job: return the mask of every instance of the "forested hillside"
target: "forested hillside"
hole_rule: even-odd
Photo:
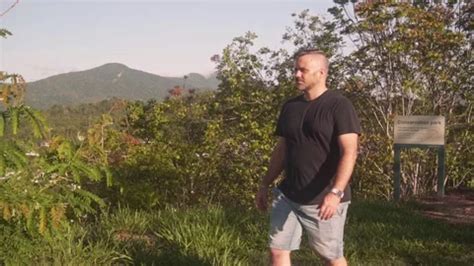
[[[191,73],[182,77],[164,77],[130,68],[122,64],[114,63],[109,63],[93,69],[83,71],[67,73],[28,83],[28,92],[25,96],[25,102],[33,107],[38,108],[45,109],[54,105],[74,106],[83,103],[96,103],[103,100],[108,100],[114,97],[126,100],[141,100],[146,101],[152,99],[163,100],[168,94],[168,90],[173,89],[175,86],[198,90],[213,90],[217,88],[218,82],[214,74],[207,78],[197,73]]]

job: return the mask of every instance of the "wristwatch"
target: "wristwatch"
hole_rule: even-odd
[[[344,192],[336,188],[332,188],[330,192],[330,193],[334,194],[340,198],[342,199],[344,195]]]

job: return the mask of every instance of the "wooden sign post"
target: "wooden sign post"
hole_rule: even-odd
[[[436,148],[438,152],[438,177],[437,192],[438,196],[444,196],[445,161],[445,118],[442,116],[395,116],[394,137],[394,189],[394,200],[400,200],[401,174],[401,168],[400,155],[401,149],[416,148]]]

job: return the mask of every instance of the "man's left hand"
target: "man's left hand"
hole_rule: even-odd
[[[336,212],[339,204],[341,200],[341,198],[336,195],[332,193],[328,193],[324,198],[320,208],[319,215],[322,220],[327,220],[331,218]]]

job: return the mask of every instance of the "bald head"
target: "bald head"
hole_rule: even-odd
[[[319,50],[311,49],[307,49],[309,50],[302,50],[295,54],[295,62],[297,62],[300,58],[304,57],[308,57],[310,61],[311,65],[324,71],[325,75],[326,73],[326,76],[329,70],[329,61],[326,56],[325,53]]]

